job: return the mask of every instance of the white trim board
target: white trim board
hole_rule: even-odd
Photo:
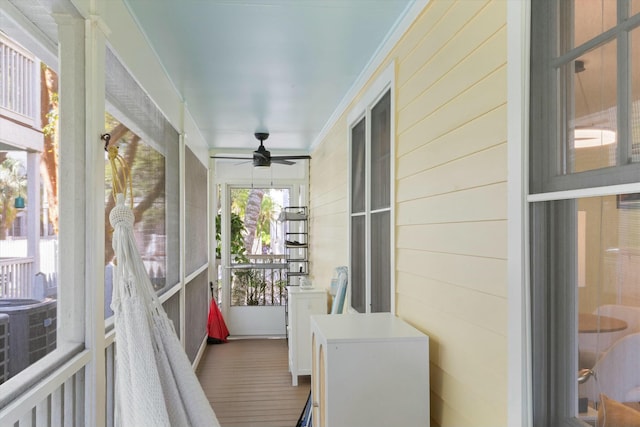
[[[530,9],[530,0],[520,2],[510,1],[507,5],[507,90],[507,102],[509,106],[507,119],[508,163],[508,226],[508,257],[507,261],[508,275],[507,334],[508,368],[507,425],[532,426],[531,383],[531,349],[529,344],[531,340],[528,259],[528,232],[529,228],[526,199],[528,184],[528,126],[529,104],[529,71]]]

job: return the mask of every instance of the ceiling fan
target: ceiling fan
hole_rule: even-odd
[[[296,163],[290,160],[308,159],[312,158],[308,155],[295,155],[275,156],[271,156],[270,152],[264,147],[263,142],[269,137],[269,133],[263,132],[256,132],[254,135],[260,142],[258,149],[253,152],[252,158],[231,156],[211,156],[215,159],[229,159],[252,160],[253,166],[258,167],[269,167],[273,163],[278,163],[288,165],[292,165]]]

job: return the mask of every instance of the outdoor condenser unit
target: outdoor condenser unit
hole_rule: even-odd
[[[9,315],[5,314],[0,314],[0,384],[4,383],[8,378],[8,370],[9,356],[8,352],[9,348]]]
[[[9,325],[10,331],[8,343],[9,347],[8,376],[12,377],[56,348],[56,323],[57,305],[55,299],[46,299],[42,301],[31,299],[0,299],[0,315],[5,314],[9,315]]]

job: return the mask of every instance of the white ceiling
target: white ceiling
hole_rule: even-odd
[[[272,135],[265,143],[268,149],[306,152],[383,42],[410,5],[410,0],[124,0],[154,49],[210,146],[220,152],[255,148],[258,143],[252,134],[257,131],[268,131]]]

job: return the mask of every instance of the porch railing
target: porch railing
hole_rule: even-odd
[[[36,109],[36,104],[37,82],[39,78],[36,74],[37,70],[35,61],[33,56],[16,45],[0,34],[0,107],[14,113],[31,119],[35,119]]]
[[[248,255],[249,263],[232,264],[231,269],[231,305],[236,306],[256,305],[265,306],[273,306],[286,305],[287,296],[286,281],[287,264],[285,255]]]
[[[34,262],[30,256],[25,258],[0,258],[0,298],[33,298],[34,281],[35,275],[33,270]]]

